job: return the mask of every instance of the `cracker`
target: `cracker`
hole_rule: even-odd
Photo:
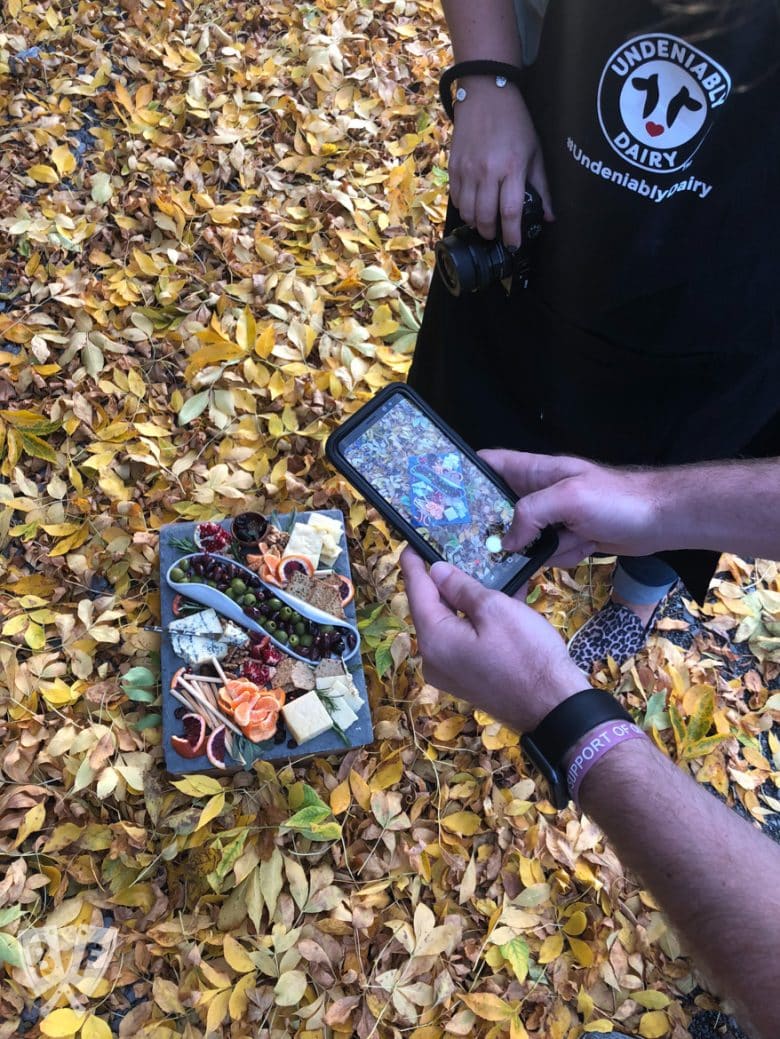
[[[309,691],[315,688],[315,674],[312,668],[302,661],[286,656],[277,667],[273,679],[274,683],[287,691],[295,689]]]
[[[337,677],[345,676],[347,671],[342,661],[330,658],[319,662],[314,673],[316,678]]]

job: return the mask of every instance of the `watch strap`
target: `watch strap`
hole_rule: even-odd
[[[610,721],[621,721],[633,724],[633,718],[608,691],[589,688],[569,697],[550,711],[533,731],[522,736],[521,745],[533,762],[544,774],[551,786],[552,800],[557,808],[563,808],[571,797],[563,762],[564,757],[586,734],[596,727]]]
[[[461,77],[481,75],[503,78],[519,87],[523,81],[524,71],[516,66],[507,63],[485,59],[480,59],[457,63],[446,70],[440,78],[439,89],[441,102],[449,118],[453,119],[454,108],[451,89],[453,82]]]
[[[632,723],[633,718],[608,691],[589,688],[569,697],[550,711],[531,734],[535,744],[541,749],[550,762],[560,765],[566,753],[591,729],[607,721],[617,720]]]

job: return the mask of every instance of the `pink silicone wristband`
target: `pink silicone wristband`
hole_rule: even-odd
[[[584,737],[567,756],[569,762],[566,775],[568,788],[573,801],[579,807],[579,790],[584,777],[601,758],[615,747],[624,742],[635,739],[647,739],[646,735],[636,724],[623,721],[613,721],[593,730]]]

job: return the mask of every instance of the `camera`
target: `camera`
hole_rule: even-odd
[[[506,247],[500,237],[492,241],[486,240],[470,227],[462,225],[436,244],[435,253],[437,269],[448,291],[454,296],[482,290],[497,282],[509,279],[516,280],[525,287],[530,273],[530,256],[532,244],[542,232],[543,206],[538,192],[530,185],[526,188],[522,217],[522,245],[513,250]]]

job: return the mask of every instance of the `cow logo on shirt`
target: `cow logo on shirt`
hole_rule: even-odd
[[[608,60],[601,77],[598,94],[598,111],[601,127],[611,146],[623,159],[635,166],[654,173],[671,173],[685,168],[709,131],[715,110],[725,102],[731,90],[731,79],[726,70],[695,46],[675,36],[655,33],[633,38],[615,50]]]

